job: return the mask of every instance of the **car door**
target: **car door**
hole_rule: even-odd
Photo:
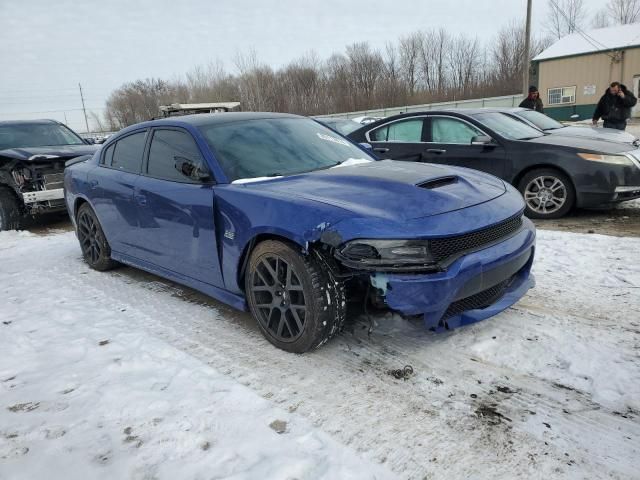
[[[382,159],[389,159],[411,161],[422,161],[422,153],[425,147],[423,140],[425,134],[424,127],[425,123],[423,117],[407,117],[402,119],[385,124],[367,132],[367,138],[377,156]]]
[[[139,214],[139,238],[144,247],[143,260],[181,275],[219,287],[223,286],[220,268],[215,230],[213,182],[197,144],[189,132],[178,128],[154,128],[152,132],[142,175],[136,185],[134,195]]]
[[[483,171],[503,178],[506,172],[506,152],[504,147],[494,139],[492,142],[480,145],[472,144],[472,138],[479,136],[489,136],[476,126],[459,117],[443,115],[428,116],[428,121],[425,125],[428,145],[423,154],[423,160],[428,162],[466,167]]]
[[[89,198],[98,217],[111,247],[114,251],[135,256],[137,247],[136,234],[138,223],[138,217],[133,201],[134,187],[138,179],[141,169],[147,133],[146,129],[131,133],[108,145],[101,154],[98,167],[91,171],[87,179],[89,186]]]

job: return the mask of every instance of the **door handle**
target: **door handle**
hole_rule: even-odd
[[[135,195],[135,199],[138,204],[142,206],[145,206],[147,203],[147,197],[144,195]]]
[[[89,186],[91,189],[95,189],[98,185],[98,181],[96,180],[92,180],[89,182]]]
[[[381,153],[385,153],[389,151],[389,148],[379,147],[372,149],[376,152]]]
[[[426,152],[429,153],[438,154],[438,155],[446,153],[446,150],[444,149],[427,149]]]

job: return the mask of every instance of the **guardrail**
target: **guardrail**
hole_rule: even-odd
[[[473,99],[443,102],[376,109],[351,112],[329,114],[314,116],[318,118],[354,118],[363,116],[380,117],[386,117],[402,113],[430,110],[453,108],[471,108],[494,107],[517,107],[524,97],[520,94],[506,96],[490,97],[479,99]]]

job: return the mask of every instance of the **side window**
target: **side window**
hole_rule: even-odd
[[[117,141],[115,145],[115,150],[112,157],[111,166],[113,168],[133,173],[139,173],[140,171],[145,144],[146,133],[144,131],[127,136],[122,139]]]
[[[418,119],[411,119],[395,122],[379,128],[370,132],[369,136],[371,141],[384,142],[393,142],[416,143],[421,142],[422,140],[423,118]]]
[[[111,166],[113,155],[113,154],[115,147],[115,143],[111,145],[105,150],[105,151],[100,163],[105,165],[107,166]]]
[[[208,170],[205,166],[199,150],[192,136],[186,132],[174,130],[156,130],[153,135],[149,155],[147,170],[148,175],[167,180],[182,182],[199,181],[202,174],[206,174]]]
[[[457,119],[441,117],[433,117],[431,121],[432,129],[432,142],[435,143],[462,144],[470,144],[473,137],[479,135],[483,135],[480,131],[468,124]]]

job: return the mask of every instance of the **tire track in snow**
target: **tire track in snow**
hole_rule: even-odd
[[[566,467],[565,447],[586,433],[556,412],[564,406],[549,383],[528,377],[518,377],[517,371],[479,362],[449,346],[452,334],[437,336],[406,330],[393,334],[374,333],[371,339],[360,340],[358,333],[343,335],[319,351],[306,356],[293,356],[272,348],[245,315],[236,313],[223,306],[217,308],[167,296],[167,292],[180,292],[180,288],[166,287],[163,282],[145,283],[151,277],[123,270],[107,274],[89,273],[74,249],[70,249],[64,265],[51,266],[57,278],[79,289],[90,290],[102,308],[124,308],[132,321],[138,321],[149,331],[247,385],[273,401],[294,408],[329,433],[374,459],[387,462],[393,470],[409,478],[420,478],[426,474],[437,476],[468,476],[480,472],[507,479],[517,474],[530,476],[542,473],[569,475],[581,466],[587,473],[609,468],[608,474],[624,474],[625,455],[637,451],[617,442],[603,420],[573,415],[587,428],[600,428],[607,442],[616,445],[615,469],[596,461],[590,448],[584,449],[577,467]],[[490,399],[490,392],[506,376],[516,379],[518,393],[501,399],[500,407],[511,413],[534,406],[548,410],[545,415],[571,435],[553,437],[518,424],[489,426],[472,412],[477,404],[462,394],[471,391]],[[398,382],[385,375],[384,369],[401,366],[405,362],[413,364],[420,376],[407,382]],[[491,451],[503,452],[494,465],[483,464],[478,471],[478,452]],[[616,419],[616,423],[638,437],[638,422]],[[575,393],[567,391],[572,401],[585,411],[592,407]],[[422,377],[423,372],[433,378],[456,379],[451,385],[443,385]],[[442,464],[455,452],[457,461]],[[81,272],[96,282],[83,282]],[[494,319],[499,322],[513,311]],[[608,412],[601,410],[600,416],[607,419]]]

